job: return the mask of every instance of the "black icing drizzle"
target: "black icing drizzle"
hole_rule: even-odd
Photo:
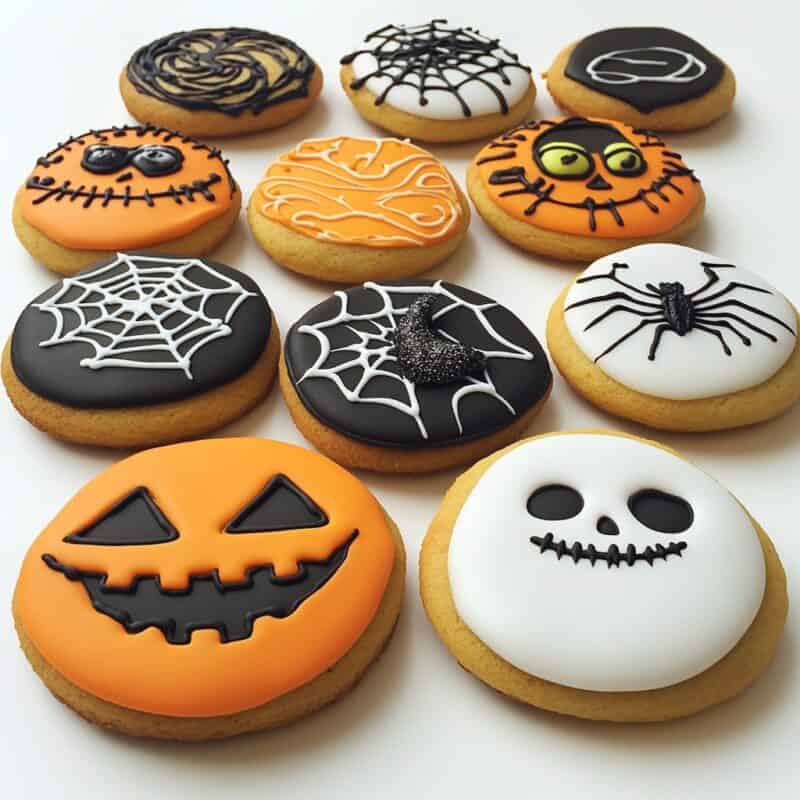
[[[236,118],[246,111],[258,114],[271,107],[294,99],[307,97],[315,65],[306,52],[289,39],[259,30],[232,27],[221,29],[200,29],[174,33],[156,40],[136,51],[127,65],[127,78],[139,92],[188,110],[217,111]],[[260,58],[265,58],[277,66],[278,72],[271,77]]]
[[[579,42],[572,51],[565,68],[565,75],[593,90],[623,101],[645,114],[666,106],[682,103],[706,94],[719,84],[724,71],[724,64],[717,57],[693,39],[670,29],[651,27],[631,27],[606,30],[593,34]]]
[[[467,83],[478,82],[487,87],[496,97],[499,110],[504,114],[508,112],[508,103],[502,91],[485,77],[490,74],[499,77],[504,85],[510,85],[507,70],[518,69],[530,73],[530,68],[519,63],[518,56],[501,47],[498,39],[487,39],[473,28],[448,27],[447,19],[436,19],[424,25],[404,26],[388,25],[367,35],[365,42],[377,39],[377,43],[349,54],[341,59],[341,64],[350,64],[360,54],[371,54],[377,61],[376,70],[350,82],[350,87],[355,90],[362,88],[371,78],[389,78],[389,85],[375,100],[376,106],[384,103],[392,90],[399,86],[408,86],[418,91],[420,107],[428,104],[427,93],[442,91],[452,94],[457,100],[465,117],[472,116],[472,110],[460,91]],[[453,79],[453,72],[463,77]]]

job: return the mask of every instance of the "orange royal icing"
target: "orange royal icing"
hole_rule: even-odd
[[[288,444],[252,438],[190,442],[141,452],[110,467],[78,492],[34,542],[23,563],[13,602],[18,619],[40,653],[59,673],[85,691],[121,706],[152,713],[186,717],[220,716],[255,707],[313,680],[349,651],[372,620],[384,594],[395,557],[395,544],[383,511],[371,493],[357,478],[323,456]],[[257,617],[250,637],[223,643],[216,629],[195,629],[188,644],[170,644],[160,629],[152,627],[129,634],[121,623],[94,608],[82,583],[48,567],[41,557],[47,553],[71,569],[107,575],[107,585],[125,588],[137,577],[158,576],[163,590],[187,589],[190,577],[217,571],[221,582],[243,581],[248,569],[272,563],[278,577],[295,574],[298,561],[324,561],[356,531],[357,535],[335,574],[286,617]],[[156,544],[115,546],[67,542],[64,538],[100,520],[121,498],[142,485],[178,533],[178,538]],[[329,521],[319,527],[264,533],[224,533],[227,527],[278,473],[288,477],[324,511]]]
[[[259,206],[264,215],[298,232],[323,241],[381,247],[403,247],[435,244],[457,233],[462,225],[462,210],[457,189],[446,168],[430,153],[406,141],[392,138],[382,139],[339,137],[303,141],[292,151],[283,155],[269,167],[257,189]]]
[[[226,212],[231,206],[235,185],[220,151],[183,135],[163,129],[142,125],[94,131],[70,139],[38,160],[21,193],[21,211],[25,220],[48,238],[67,248],[95,250],[119,250],[151,247],[188,234]],[[175,149],[179,152],[180,168],[165,174],[148,174],[140,169],[134,157],[149,145]],[[105,172],[91,171],[82,164],[88,149],[99,145],[119,148],[120,158],[108,165]]]
[[[678,154],[670,151],[656,135],[615,121],[594,118],[582,120],[590,126],[607,126],[609,135],[600,135],[598,149],[584,147],[572,148],[576,141],[585,138],[556,127],[563,122],[581,123],[581,118],[564,118],[530,123],[512,130],[490,143],[477,154],[475,161],[485,191],[504,212],[526,223],[561,233],[612,238],[650,237],[670,230],[687,218],[702,198],[699,184]],[[612,171],[602,151],[607,142],[615,137],[620,147],[611,144],[610,154],[616,149],[616,164],[629,157],[633,174],[627,175]],[[556,169],[562,168],[565,176],[557,177],[540,166],[546,157]],[[577,169],[579,164],[586,164],[586,173],[577,179],[569,167]],[[543,136],[549,141],[544,159],[537,141]],[[551,160],[567,158],[563,167]]]

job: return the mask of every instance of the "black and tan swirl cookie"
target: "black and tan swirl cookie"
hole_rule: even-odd
[[[136,51],[120,75],[120,90],[126,106],[132,115],[139,120],[175,128],[193,135],[221,136],[242,134],[280,126],[303,114],[314,102],[321,91],[323,79],[321,70],[305,51],[289,39],[259,30],[232,27],[194,30],[174,33],[151,42]]]
[[[387,472],[428,472],[471,461],[519,437],[547,399],[553,382],[548,359],[535,337],[510,310],[482,295],[446,282],[421,280],[413,282],[367,283],[335,294],[302,316],[288,334],[280,369],[281,387],[295,423],[306,438],[327,455],[345,465]]]
[[[736,87],[734,73],[724,62],[692,38],[670,29],[653,27],[627,27],[600,31],[568,46],[560,52],[546,74],[548,88],[557,104],[568,113],[615,119],[636,127],[644,127],[654,130],[689,130],[705,126],[727,113],[733,104]]]
[[[241,416],[265,397],[274,380],[280,349],[279,333],[268,303],[253,279],[236,270],[209,260],[137,252],[119,254],[49,288],[24,309],[2,356],[2,377],[10,399],[20,414],[40,430],[67,441],[110,447],[140,447],[192,438],[216,429]]]

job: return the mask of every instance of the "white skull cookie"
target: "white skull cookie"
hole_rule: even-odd
[[[422,596],[432,620],[448,645],[433,598],[433,582],[446,574],[453,606],[452,618],[462,623],[507,666],[560,686],[591,692],[634,693],[672,687],[704,672],[726,656],[749,630],[762,606],[770,563],[751,518],[731,494],[705,473],[657,445],[619,434],[574,432],[531,438],[482,462],[456,484],[428,535],[421,559]],[[456,515],[445,508],[464,485],[471,487]],[[429,569],[433,541],[437,536],[444,570]],[[448,536],[441,537],[443,517],[453,522]]]

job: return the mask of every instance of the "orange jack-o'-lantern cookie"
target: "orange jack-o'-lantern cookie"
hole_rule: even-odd
[[[33,257],[61,274],[70,275],[119,250],[158,248],[160,252],[195,257],[208,253],[225,237],[237,218],[241,202],[240,193],[219,150],[178,133],[148,124],[93,131],[69,139],[37,160],[35,166],[16,196],[12,218],[19,239]]]
[[[258,242],[276,262],[294,271],[324,280],[347,283],[407,277],[425,271],[449,256],[462,241],[470,220],[467,201],[444,165],[427,151],[407,141],[391,138],[381,139],[344,137],[305,140],[271,164],[251,197],[248,209],[248,221]]]
[[[468,170],[468,189],[479,213],[501,236],[529,251],[567,260],[591,260],[637,244],[656,241],[677,241],[693,230],[703,217],[704,194],[692,170],[653,133],[610,120],[572,117],[535,122],[513,129],[480,150]]]
[[[35,541],[24,560],[14,598],[14,615],[24,651],[46,685],[59,698],[88,719],[134,735],[186,739],[222,737],[281,724],[328,703],[349,689],[384,648],[399,613],[404,575],[404,553],[399,534],[375,498],[357,478],[324,457],[291,445],[261,439],[222,439],[186,443],[145,451],[112,466],[79,491]]]

